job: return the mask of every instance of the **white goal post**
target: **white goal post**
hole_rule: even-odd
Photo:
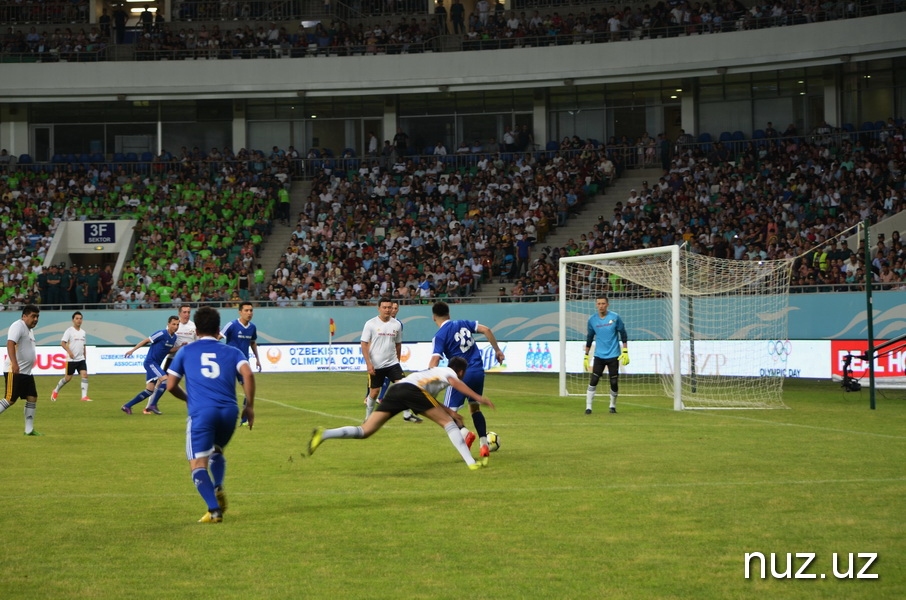
[[[622,316],[629,338],[630,365],[620,368],[619,396],[663,396],[672,397],[674,410],[697,408],[785,408],[782,397],[783,369],[769,367],[787,359],[789,292],[792,260],[728,260],[702,256],[677,245],[605,254],[560,258],[559,265],[559,395],[585,395],[590,375],[582,369],[588,318],[596,312],[595,299],[607,296],[610,310]],[[597,386],[598,393],[610,393],[606,376]]]

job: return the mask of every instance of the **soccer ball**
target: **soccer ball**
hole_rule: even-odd
[[[487,432],[487,437],[488,441],[489,449],[492,452],[498,451],[500,446],[499,441],[499,437],[497,433],[493,432]]]

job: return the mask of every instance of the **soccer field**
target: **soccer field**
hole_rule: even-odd
[[[184,452],[185,407],[169,395],[161,399],[162,416],[124,415],[118,408],[142,388],[141,375],[91,377],[92,404],[78,402],[78,380],[64,387],[56,404],[47,400],[56,378],[40,377],[36,427],[45,437],[24,437],[21,402],[0,416],[3,462],[0,472],[2,556],[0,598],[246,599],[251,598],[611,598],[785,598],[906,598],[906,397],[879,392],[877,411],[868,410],[868,393],[845,394],[832,382],[788,381],[784,400],[790,410],[673,412],[668,398],[621,397],[617,415],[607,414],[607,397],[599,393],[594,415],[584,415],[584,398],[559,398],[556,377],[544,375],[490,375],[485,392],[498,406],[487,414],[489,429],[500,434],[501,447],[485,470],[469,471],[441,429],[429,422],[413,425],[396,418],[370,440],[327,440],[310,459],[301,456],[313,427],[358,424],[363,416],[364,375],[316,373],[259,375],[256,429],[238,431],[226,452],[229,507],[222,525],[197,524],[206,507],[192,485]],[[769,562],[764,580],[757,559],[747,580],[745,554],[761,551]],[[771,552],[778,574],[786,571],[788,552],[794,556],[789,578],[771,576]],[[858,579],[858,572],[869,559],[858,554],[878,556]],[[814,555],[797,579],[794,574]]]

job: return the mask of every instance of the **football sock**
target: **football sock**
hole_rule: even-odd
[[[157,404],[160,398],[166,390],[166,384],[161,384],[156,387],[150,399],[147,404],[146,408],[149,408],[153,406],[157,406]]]
[[[611,393],[610,396],[610,408],[615,408],[616,406],[617,395],[615,393]]]
[[[385,379],[379,392],[378,397],[378,401],[379,403],[383,399],[388,388],[390,384],[390,383],[389,379]]]
[[[82,378],[81,381],[81,389],[82,397],[87,397],[88,395],[88,379],[86,378]]]
[[[0,413],[4,412],[12,404],[3,398],[0,398]]]
[[[219,503],[217,500],[213,483],[207,469],[203,468],[198,468],[192,471],[192,478],[197,490],[207,504],[209,511],[219,510]]]
[[[595,395],[596,389],[597,388],[589,386],[586,393],[586,409],[591,410]]]
[[[58,393],[67,382],[65,378],[61,378],[57,383],[55,387],[55,391]]]
[[[483,444],[486,444],[487,428],[486,421],[483,414],[480,410],[475,412],[471,413],[472,418],[476,431],[476,433],[481,440],[484,440]]]
[[[131,407],[139,403],[145,399],[151,396],[152,392],[146,389],[137,395],[131,400],[124,405],[127,407]]]
[[[321,440],[328,440],[338,438],[355,439],[359,440],[366,436],[361,427],[350,425],[345,426],[347,427],[337,427],[333,429],[325,429],[321,436]]]
[[[209,468],[214,487],[221,487],[223,484],[225,476],[226,462],[224,455],[219,452],[214,452],[209,459]]]
[[[338,438],[355,439],[360,439],[364,437],[364,433],[361,426],[347,426],[343,427],[325,430],[322,434],[322,440]]]
[[[371,399],[370,396],[366,396],[365,402],[366,406],[366,412],[365,419],[367,419],[372,413],[374,409],[375,404],[375,400]]]
[[[463,427],[459,429],[462,439],[465,440],[471,431],[465,427]]]
[[[447,433],[449,438],[454,446],[467,464],[471,464],[475,462],[471,455],[470,450],[463,440],[463,436],[456,424],[456,423],[452,421],[443,427]]]
[[[34,419],[36,411],[36,402],[29,402],[27,401],[25,405],[25,433],[27,434],[31,433],[34,429]]]

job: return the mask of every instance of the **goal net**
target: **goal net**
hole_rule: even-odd
[[[676,410],[695,408],[764,408],[785,407],[782,398],[783,370],[769,368],[788,356],[788,307],[791,260],[763,261],[717,259],[696,254],[676,246],[559,259],[560,395],[585,395],[590,375],[582,369],[588,318],[596,312],[595,298],[607,296],[610,310],[620,315],[628,332],[630,365],[620,367],[619,395],[668,395]],[[597,386],[598,394],[610,393],[606,373]]]

